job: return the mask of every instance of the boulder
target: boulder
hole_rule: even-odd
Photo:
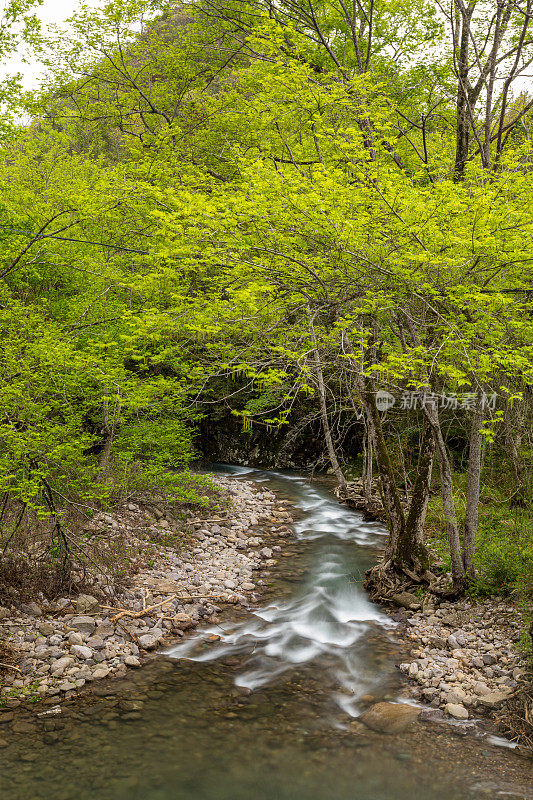
[[[376,731],[389,734],[394,734],[405,730],[416,722],[421,709],[405,704],[394,703],[388,702],[379,702],[366,711],[359,717],[359,721],[363,722],[366,726]]]

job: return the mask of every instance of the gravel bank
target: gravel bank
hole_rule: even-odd
[[[520,637],[520,622],[515,608],[507,602],[489,600],[477,603],[466,599],[455,603],[441,603],[439,607],[417,611],[403,611],[392,615],[403,623],[399,630],[399,636],[411,647],[410,658],[399,665],[400,670],[410,678],[412,695],[436,708],[441,708],[454,719],[466,719],[498,708],[518,689],[520,679],[524,672],[516,645]]]
[[[8,643],[13,668],[0,673],[0,706],[7,710],[33,698],[49,698],[53,702],[74,696],[87,684],[112,676],[124,676],[128,669],[137,668],[157,649],[174,641],[203,620],[215,622],[223,604],[247,604],[256,601],[261,571],[274,565],[284,536],[289,535],[290,514],[271,492],[249,482],[217,476],[213,481],[227,492],[230,507],[211,519],[189,518],[183,545],[147,545],[141,531],[162,536],[179,533],[179,523],[163,509],[151,514],[133,502],[115,514],[101,514],[92,521],[91,528],[107,537],[126,534],[126,544],[131,547],[132,563],[139,560],[138,553],[147,548],[142,568],[139,563],[127,589],[107,600],[84,594],[74,599],[65,597],[50,603],[43,598],[22,607],[0,608],[0,639]]]

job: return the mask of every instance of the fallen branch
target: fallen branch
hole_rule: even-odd
[[[18,667],[0,662],[0,666],[1,668],[10,669],[20,672],[22,671],[18,668]]]
[[[119,621],[117,621],[117,624],[131,637],[135,644],[139,645],[139,643],[137,637],[124,625]]]
[[[124,616],[128,616],[132,618],[139,618],[168,603],[177,598],[175,594],[167,599],[159,603],[139,611],[133,611],[125,609],[120,609],[116,615],[110,619],[112,623],[116,622]],[[110,610],[117,611],[117,609],[112,607],[104,606],[102,607]]]

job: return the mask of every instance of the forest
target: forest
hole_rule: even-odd
[[[91,572],[82,529],[91,518],[149,491],[171,495],[177,503],[200,508],[209,503],[206,479],[194,471],[206,449],[201,427],[215,408],[219,426],[230,426],[244,449],[252,439],[260,450],[269,441],[304,437],[313,456],[293,464],[333,476],[339,497],[363,509],[377,505],[390,533],[380,561],[366,573],[366,587],[378,601],[403,591],[450,600],[502,596],[517,604],[524,652],[531,651],[533,578],[532,466],[533,341],[533,0],[192,0],[117,0],[79,6],[64,27],[38,28],[31,0],[12,0],[0,31],[1,58],[24,46],[43,64],[39,89],[26,91],[14,76],[2,83],[0,183],[0,592],[6,599],[37,581],[49,598],[73,588],[80,567]]]

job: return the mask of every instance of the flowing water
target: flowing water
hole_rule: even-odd
[[[356,720],[359,712],[378,699],[399,699],[403,688],[395,665],[401,657],[390,618],[369,602],[359,584],[365,569],[374,562],[385,532],[382,527],[339,505],[327,489],[298,476],[228,467],[224,471],[265,484],[297,507],[296,536],[284,544],[282,559],[269,578],[264,605],[221,626],[206,627],[123,681],[101,682],[89,702],[67,704],[60,715],[45,715],[0,751],[0,797],[5,800],[233,800],[463,800],[492,797],[525,798],[524,769],[518,757],[439,726],[419,725],[395,737],[372,732]]]
[[[390,660],[383,657],[390,639],[388,632],[393,627],[389,617],[369,601],[360,584],[362,573],[374,560],[375,548],[387,531],[378,523],[364,523],[360,515],[339,504],[329,491],[300,477],[234,467],[228,469],[236,475],[251,476],[256,483],[268,482],[269,487],[286,491],[301,513],[293,528],[300,543],[306,543],[306,569],[301,581],[286,598],[276,598],[252,612],[243,623],[207,628],[167,653],[174,658],[185,658],[200,662],[209,662],[227,656],[240,656],[244,660],[235,679],[236,686],[254,690],[273,684],[288,672],[296,669],[320,672],[322,680],[335,686],[334,699],[343,711],[353,716],[358,714],[357,699],[366,694],[385,694],[396,673]],[[216,645],[208,645],[215,636],[220,638]]]

